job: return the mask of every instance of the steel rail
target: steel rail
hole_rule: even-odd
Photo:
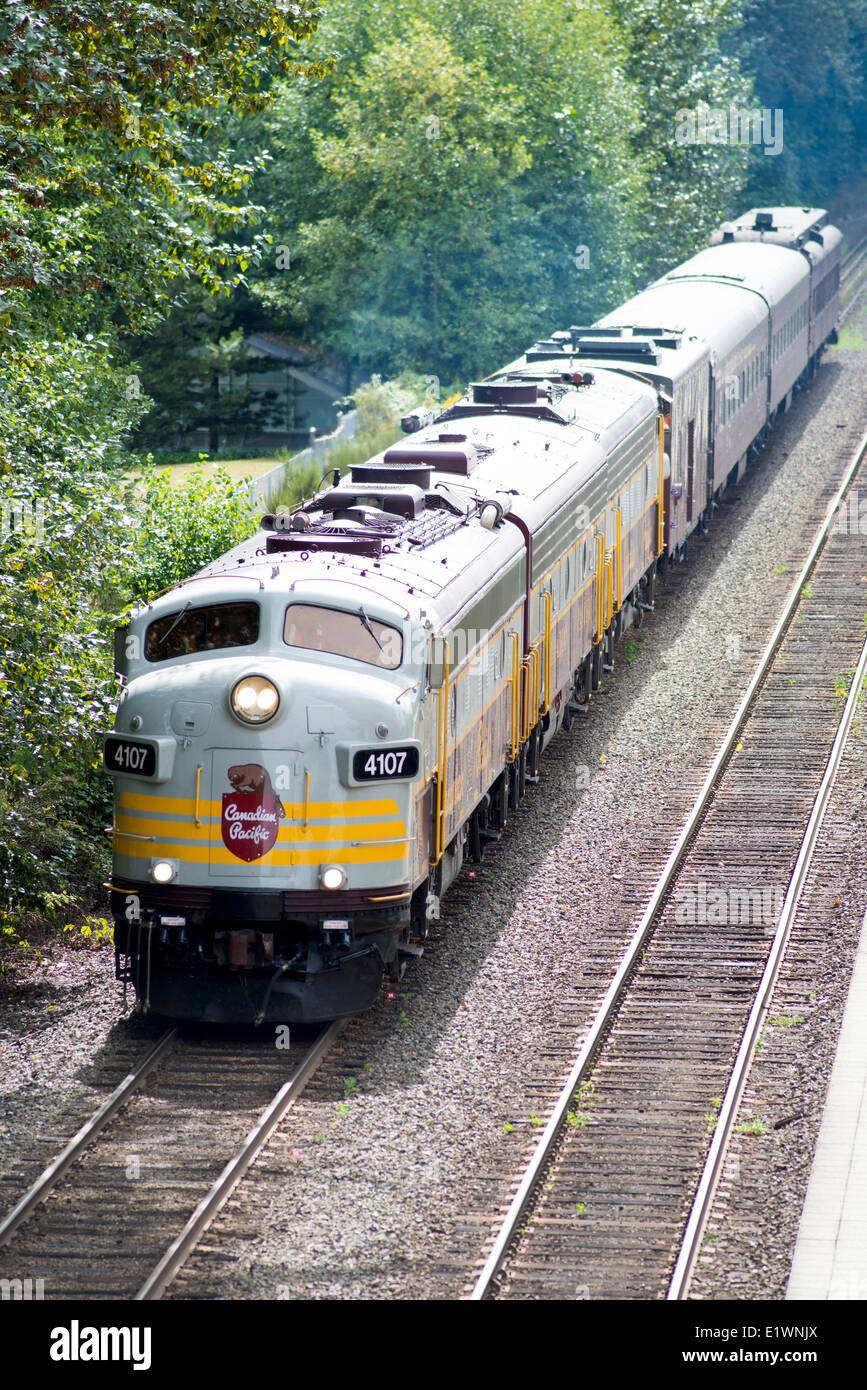
[[[339,1019],[324,1030],[299,1065],[266,1108],[235,1154],[190,1217],[179,1236],[171,1244],[134,1297],[134,1301],[152,1301],[160,1298],[204,1233],[227,1201],[286,1113],[296,1102],[304,1088],[347,1025],[348,1019]]]
[[[861,290],[867,280],[867,272],[862,272],[856,280],[856,272],[867,257],[867,241],[867,235],[850,250],[845,259],[841,260],[840,275],[840,309],[838,325],[842,325],[858,301]],[[850,291],[845,304],[841,301],[844,289]]]
[[[850,279],[863,260],[867,259],[867,250],[861,248],[867,247],[867,235],[854,245],[841,262],[841,281]]]
[[[177,1037],[177,1029],[173,1026],[160,1039],[135,1070],[129,1073],[44,1171],[37,1181],[0,1223],[0,1247],[7,1242],[40,1202],[44,1200],[69,1167],[85,1150],[105,1126],[123,1106],[165,1054]]]
[[[760,1033],[766,1019],[795,916],[847,740],[857,709],[867,669],[867,644],[865,640],[844,710],[794,868],[767,961],[743,1035],[683,1238],[679,1255],[667,1295],[668,1300],[685,1300],[722,1168],[725,1154]]]
[[[703,819],[716,784],[735,745],[756,696],[798,607],[802,589],[808,580],[833,525],[835,517],[867,451],[867,431],[858,444],[813,541],[800,572],[785,601],[785,605],[732,720],[625,953],[591,1025],[514,1196],[482,1270],[468,1299],[480,1302],[490,1290],[556,1142],[576,1090],[600,1046],[628,980],[643,949],[688,846]]]

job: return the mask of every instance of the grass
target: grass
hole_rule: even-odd
[[[851,679],[855,671],[839,673],[835,678],[835,695],[844,701],[846,701],[848,697]]]
[[[862,350],[867,349],[867,338],[862,327],[856,323],[851,323],[840,326],[837,348],[841,350]]]
[[[755,1117],[747,1122],[741,1122],[735,1126],[735,1132],[755,1136],[762,1136],[768,1132],[767,1127],[760,1118]]]
[[[712,1134],[716,1127],[718,1120],[718,1113],[711,1113],[705,1116],[708,1127],[708,1133]],[[711,1097],[709,1104],[714,1112],[718,1112],[721,1106],[723,1097],[719,1096]]]
[[[645,640],[643,636],[636,637],[627,639],[624,648],[624,659],[629,663],[633,661],[640,653],[641,649],[641,645]]]
[[[593,1083],[592,1078],[581,1084],[573,1097],[573,1101],[577,1103],[575,1109],[566,1113],[566,1124],[573,1129],[580,1129],[590,1122],[587,1112],[594,1104]]]

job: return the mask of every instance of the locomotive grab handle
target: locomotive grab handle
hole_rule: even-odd
[[[519,746],[518,725],[520,709],[520,688],[519,684],[521,667],[520,652],[520,640],[518,632],[512,632],[513,655],[512,672],[512,709],[510,761],[514,762],[517,756]]]
[[[196,773],[195,805],[194,808],[194,821],[196,828],[201,828],[201,820],[199,814],[200,786],[201,780],[201,775],[203,770],[202,766],[198,766]]]
[[[616,582],[615,591],[616,605],[615,612],[620,612],[622,605],[622,508],[618,505],[615,511],[616,523]]]
[[[658,492],[657,537],[657,557],[662,555],[664,543],[664,518],[663,513],[664,493],[664,420],[660,414],[658,423],[659,445],[659,469]]]
[[[544,695],[542,711],[543,715],[548,713],[551,701],[552,649],[552,621],[553,595],[550,589],[543,596],[546,601],[545,628],[545,660],[544,683]]]
[[[595,640],[595,646],[601,642],[604,630],[604,536],[598,532],[596,536],[597,554],[596,574],[597,622],[597,628]]]

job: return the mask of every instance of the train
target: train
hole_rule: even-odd
[[[422,944],[465,860],[479,862],[541,772],[541,754],[557,732],[586,711],[625,629],[640,624],[669,565],[684,561],[691,535],[706,530],[722,494],[817,367],[825,344],[836,340],[842,236],[822,208],[752,209],[715,232],[706,248],[594,324],[558,330],[448,406],[409,412],[401,441],[344,473],[329,471],[313,498],[293,509],[264,516],[259,533],[153,601],[138,603],[114,635],[120,689],[114,730],[104,738],[104,767],[115,783],[110,886],[118,979],[133,985],[140,1010],[213,1023],[311,1023],[364,1012]]]

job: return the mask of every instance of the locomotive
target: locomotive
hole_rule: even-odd
[[[396,980],[426,934],[466,857],[478,861],[540,773],[541,753],[558,730],[586,708],[625,628],[640,623],[667,565],[683,560],[691,533],[706,528],[721,493],[818,363],[837,323],[841,234],[822,209],[753,210],[715,233],[710,246],[593,325],[556,332],[438,414],[416,410],[403,420],[405,441],[324,482],[314,497],[290,512],[263,517],[261,532],[149,604],[139,603],[114,639],[121,689],[114,731],[105,739],[104,764],[115,785],[111,887],[118,979],[131,981],[144,1011],[212,1022],[313,1022],[369,1009],[386,974]]]

